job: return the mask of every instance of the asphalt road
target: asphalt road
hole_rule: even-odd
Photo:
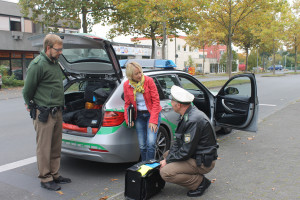
[[[296,166],[300,159],[298,155],[299,149],[299,115],[300,107],[298,101],[300,97],[300,75],[289,75],[282,77],[257,77],[258,91],[260,105],[259,122],[259,131],[255,133],[236,131],[231,134],[218,137],[220,145],[219,157],[216,168],[207,176],[211,179],[216,179],[204,196],[198,199],[300,199],[298,190],[300,176]],[[35,133],[25,108],[19,91],[11,90],[2,90],[0,94],[0,194],[0,200],[21,199],[39,199],[43,200],[54,199],[88,199],[95,200],[105,196],[111,199],[123,199],[124,183],[124,172],[133,163],[121,164],[107,164],[91,162],[62,156],[61,169],[61,174],[71,178],[73,182],[62,186],[61,194],[40,188],[37,176],[37,167],[34,161],[35,153]],[[167,184],[163,192],[152,199],[187,199],[185,189],[175,185]],[[1,171],[6,165],[17,161],[28,161],[29,164],[7,170]]]

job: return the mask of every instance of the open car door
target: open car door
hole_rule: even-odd
[[[241,74],[233,77],[227,81],[225,85],[221,89],[216,97],[215,114],[216,125],[220,127],[227,127],[235,129],[249,131],[253,132],[257,131],[258,109],[258,105],[257,88],[255,76],[254,74]]]

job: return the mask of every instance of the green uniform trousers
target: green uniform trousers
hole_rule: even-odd
[[[37,110],[37,116],[35,120],[33,120],[34,127],[36,132],[36,140],[37,148],[36,146],[37,161],[39,173],[39,177],[41,180],[41,182],[48,182],[59,177],[59,172],[61,155],[62,133],[62,112],[58,110],[54,116],[49,114],[47,123],[38,121],[39,110]]]

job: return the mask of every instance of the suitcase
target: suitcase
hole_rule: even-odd
[[[149,160],[151,161],[144,161],[136,164],[126,170],[125,181],[125,192],[124,194],[126,199],[135,200],[144,200],[148,199],[158,193],[163,189],[165,185],[165,181],[161,178],[159,171],[160,166],[158,161],[154,160]],[[143,165],[148,167],[149,166],[156,166],[150,169],[149,169],[145,175],[141,175],[141,173],[137,170],[140,170]]]

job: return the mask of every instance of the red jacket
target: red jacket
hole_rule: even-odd
[[[157,88],[152,78],[144,75],[145,79],[144,86],[145,93],[144,91],[143,96],[144,97],[146,106],[150,114],[149,124],[150,123],[158,124],[158,120],[159,114],[161,110],[159,95],[157,89]],[[133,87],[129,84],[129,80],[127,80],[124,84],[123,89],[124,87],[124,98],[125,102],[124,111],[124,115],[127,125],[128,123],[128,117],[127,110],[131,103],[134,107],[135,111],[135,119],[137,115],[137,106],[136,101],[134,101]]]

